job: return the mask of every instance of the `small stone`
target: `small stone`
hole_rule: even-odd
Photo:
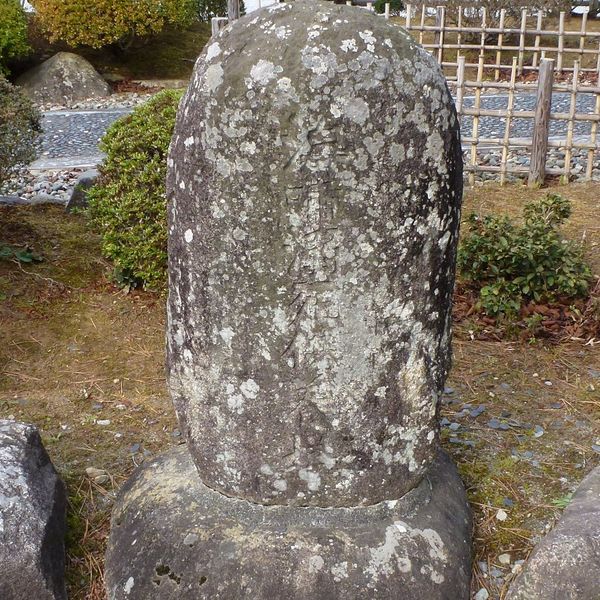
[[[498,558],[499,562],[504,565],[509,565],[511,562],[511,555],[507,553],[504,553],[498,556]]]
[[[199,536],[198,535],[193,533],[188,533],[190,534],[187,534],[183,541],[184,545],[188,546],[192,546],[199,540]]]
[[[591,447],[593,451],[599,454],[600,454],[600,445],[598,444],[593,444]]]
[[[93,467],[86,468],[86,473],[90,479],[99,484],[103,484],[109,482],[110,478],[106,471],[102,469],[100,469]]]
[[[484,588],[482,588],[474,595],[474,600],[488,600],[489,596],[489,592]]]
[[[544,435],[544,430],[541,426],[537,425],[536,425],[534,429],[534,430],[533,434],[535,438],[539,438]]]
[[[112,422],[108,419],[102,419],[96,421],[96,424],[100,426],[109,426],[111,423]]]
[[[503,509],[499,509],[496,514],[496,519],[502,522],[506,521],[508,514]]]
[[[449,429],[452,431],[457,431],[461,426],[459,423],[453,422],[451,424],[450,422]]]
[[[485,410],[485,405],[480,405],[472,410],[469,415],[474,418],[475,418],[482,414]]]
[[[503,502],[504,506],[509,507],[510,507],[514,506],[514,502],[512,499],[505,497],[504,499],[503,497]]]
[[[129,452],[132,454],[139,452],[140,448],[141,447],[139,443],[135,443],[130,447]]]

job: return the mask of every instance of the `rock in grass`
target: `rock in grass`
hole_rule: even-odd
[[[94,169],[91,169],[84,172],[78,177],[75,185],[72,191],[66,206],[66,209],[69,213],[75,209],[83,209],[87,208],[88,202],[88,190],[95,184],[99,174],[98,170]]]
[[[66,600],[64,576],[65,560],[64,538],[66,530],[66,497],[64,485],[58,476],[44,448],[38,432],[33,426],[13,421],[0,420],[0,599],[5,600]]]
[[[560,600],[598,600],[600,596],[600,555],[599,551],[600,529],[600,466],[587,476],[581,484],[559,522],[551,532],[541,540],[535,548],[524,569],[510,588],[505,600],[523,600],[560,598]]]

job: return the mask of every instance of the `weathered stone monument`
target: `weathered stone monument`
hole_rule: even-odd
[[[252,13],[214,36],[198,61],[190,88],[181,105],[169,159],[169,232],[168,375],[170,390],[187,444],[142,467],[124,487],[116,507],[107,557],[108,598],[337,599],[363,598],[468,599],[470,572],[470,518],[462,483],[438,443],[437,406],[450,363],[450,311],[462,186],[462,168],[459,129],[453,103],[438,65],[403,30],[364,10],[310,0],[300,0]]]

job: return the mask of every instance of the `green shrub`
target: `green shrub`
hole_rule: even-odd
[[[166,286],[167,237],[165,184],[167,152],[174,126],[178,104],[182,91],[166,90],[156,95],[146,103],[112,125],[101,141],[101,148],[107,155],[100,169],[100,177],[97,184],[90,190],[88,215],[92,224],[101,234],[103,254],[114,261],[116,278],[120,284],[132,286],[141,285],[148,289],[161,290]]]
[[[458,256],[458,266],[461,277],[479,289],[480,305],[489,316],[515,316],[523,305],[530,301],[547,302],[586,296],[588,292],[592,272],[583,260],[582,248],[573,242],[563,240],[557,228],[571,215],[571,206],[569,201],[556,194],[549,194],[545,199],[525,205],[523,226],[515,226],[507,216],[489,216],[481,217],[473,214],[468,217],[469,231],[460,244]]]
[[[5,78],[0,75],[0,185],[4,183],[16,169],[34,160],[36,155],[38,134],[41,132],[40,113],[20,89],[10,84]]]
[[[161,32],[167,25],[184,26],[188,25],[196,18],[197,0],[31,0],[36,10],[36,18],[42,30],[46,32],[51,42],[62,41],[72,46],[90,46],[96,48],[111,44],[118,44],[126,48],[134,38],[150,36]]]
[[[28,42],[28,28],[27,17],[21,5],[20,0],[0,0],[0,73],[8,73],[7,64],[9,60],[26,55],[30,50]]]

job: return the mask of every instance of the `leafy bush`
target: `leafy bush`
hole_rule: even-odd
[[[530,301],[547,302],[584,296],[588,293],[591,274],[589,267],[584,263],[581,246],[561,238],[558,228],[571,214],[571,206],[569,201],[556,194],[549,194],[545,199],[524,206],[524,226],[516,226],[505,216],[489,216],[481,217],[473,214],[468,217],[469,231],[461,243],[458,256],[458,266],[462,277],[479,288],[480,305],[489,316],[515,316],[524,304]]]
[[[34,160],[37,147],[36,142],[41,129],[39,112],[19,88],[13,86],[5,78],[0,75],[0,185],[5,182],[16,169]]]
[[[125,48],[135,37],[144,37],[161,32],[167,25],[184,26],[188,25],[196,18],[197,0],[32,0],[38,22],[52,42],[63,41],[72,46],[90,46],[96,48],[116,43]]]
[[[8,72],[7,63],[10,60],[27,54],[30,50],[28,42],[28,28],[27,17],[21,5],[20,0],[0,0],[0,74]]]
[[[101,235],[103,253],[115,262],[115,277],[120,284],[132,286],[141,285],[148,289],[161,290],[166,284],[167,239],[165,182],[167,153],[172,134],[181,91],[167,90],[156,95],[129,115],[115,122],[108,130],[101,142],[101,148],[107,155],[100,169],[100,177],[97,184],[90,190],[88,216]]]

